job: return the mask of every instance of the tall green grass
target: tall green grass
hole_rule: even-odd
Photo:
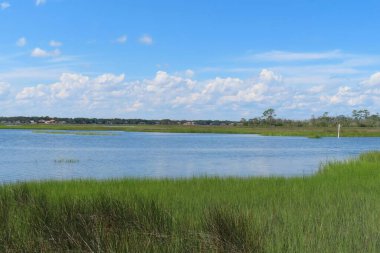
[[[140,179],[132,179],[101,181],[88,180],[70,181],[54,181],[11,184],[0,187],[0,252],[209,252],[380,252],[380,152],[370,152],[352,160],[325,164],[315,175],[307,177],[289,178],[198,178],[178,180],[164,179],[160,180]]]

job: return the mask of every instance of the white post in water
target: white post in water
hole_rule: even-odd
[[[341,126],[342,125],[338,124],[338,133],[337,137],[340,138],[340,132]]]

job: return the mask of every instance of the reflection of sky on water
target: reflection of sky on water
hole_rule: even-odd
[[[36,133],[26,130],[0,130],[0,181],[35,180],[42,179],[95,178],[140,177],[173,177],[214,176],[281,176],[308,175],[316,171],[321,163],[331,160],[342,159],[354,156],[365,151],[379,149],[380,138],[333,138],[311,139],[299,137],[268,137],[253,135],[191,134],[149,133],[130,133],[118,132],[118,136],[78,135],[68,135]],[[75,163],[55,162],[55,160],[79,160]]]

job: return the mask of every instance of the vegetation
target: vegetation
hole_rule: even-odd
[[[10,125],[59,124],[86,125],[84,124],[95,125],[178,125],[216,126],[240,126],[263,127],[275,126],[280,127],[334,127],[338,124],[340,124],[344,127],[380,127],[380,116],[378,113],[372,114],[366,109],[357,110],[353,110],[351,116],[342,115],[334,116],[329,116],[328,111],[318,117],[312,116],[311,119],[305,120],[296,120],[277,118],[274,108],[269,108],[263,112],[261,116],[248,119],[243,118],[239,121],[223,120],[176,120],[164,119],[158,120],[136,119],[122,119],[116,118],[112,119],[90,118],[75,118],[37,117],[0,117],[0,125]]]
[[[79,163],[79,160],[77,159],[66,159],[60,158],[62,159],[55,159],[54,162],[59,164],[68,163],[68,164]]]
[[[94,135],[116,135],[111,133],[88,132],[91,131],[116,131],[151,132],[190,133],[217,133],[240,134],[254,134],[284,136],[302,136],[316,138],[337,135],[337,126],[339,123],[342,127],[341,137],[380,137],[380,118],[379,114],[372,114],[367,110],[354,110],[351,117],[342,115],[333,117],[329,116],[328,112],[317,118],[313,117],[308,120],[293,120],[276,118],[276,114],[274,109],[270,108],[263,112],[263,116],[250,119],[242,119],[238,121],[200,120],[189,121],[164,119],[160,120],[126,119],[65,118],[35,117],[0,117],[0,129],[34,129],[36,133],[57,134]],[[81,130],[80,132],[46,131],[47,130]]]
[[[54,181],[12,184],[0,187],[0,252],[206,252],[367,252],[379,252],[380,218],[380,151],[365,154],[354,160],[325,164],[318,173],[309,177],[287,178],[199,178],[176,180],[127,179],[123,180],[97,181],[91,180],[58,182]]]
[[[90,135],[103,135],[101,133],[97,132],[90,134],[90,131],[116,131],[139,132],[153,132],[176,133],[194,133],[237,134],[257,134],[269,136],[302,136],[314,138],[319,137],[333,137],[337,136],[337,127],[262,127],[240,126],[202,126],[198,125],[194,126],[176,125],[121,125],[115,126],[111,125],[82,125],[56,124],[54,125],[28,125],[0,126],[0,129],[31,129],[39,133],[60,134]],[[341,137],[380,137],[380,127],[342,127],[341,132]],[[62,130],[77,130],[77,132],[65,132]],[[107,132],[104,135],[116,135]]]

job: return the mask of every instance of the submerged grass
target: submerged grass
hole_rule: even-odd
[[[117,136],[118,134],[107,132],[88,131],[65,131],[39,130],[34,130],[31,132],[39,134],[49,134],[68,135],[77,135],[94,136]]]
[[[370,152],[350,161],[332,162],[324,165],[319,172],[310,177],[290,178],[199,178],[176,180],[129,179],[102,181],[89,180],[33,182],[4,185],[0,187],[0,252],[213,252],[380,252],[380,152]]]
[[[56,159],[55,158],[54,163],[61,164],[65,164],[69,163],[67,164],[79,163],[79,160],[77,159],[66,159],[60,158],[62,159]]]

